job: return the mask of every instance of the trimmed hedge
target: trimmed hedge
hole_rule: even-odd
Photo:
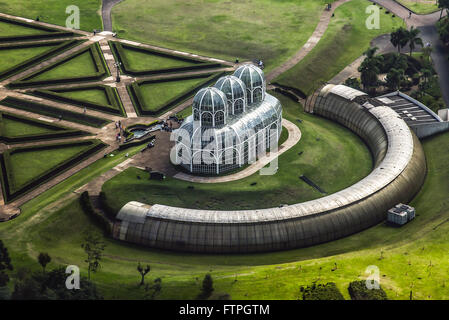
[[[82,86],[74,88],[66,89],[40,90],[40,89],[32,91],[33,95],[46,98],[52,100],[68,103],[76,106],[83,107],[98,111],[116,115],[126,116],[121,100],[116,89],[108,86],[100,85],[93,85],[89,86]],[[91,89],[99,89],[104,91],[110,104],[106,105],[97,103],[85,100],[79,99],[75,99],[68,97],[64,96],[59,92],[77,91],[88,90]]]
[[[11,42],[29,40],[36,40],[52,38],[69,37],[79,34],[69,31],[61,31],[57,29],[41,25],[36,23],[32,23],[24,21],[9,18],[5,17],[0,17],[0,22],[4,22],[17,25],[31,28],[35,29],[42,30],[49,33],[30,35],[22,35],[14,36],[0,37],[0,42]]]
[[[206,62],[203,60],[176,54],[172,54],[158,50],[131,45],[113,41],[109,41],[109,44],[113,53],[117,60],[121,62],[121,67],[122,72],[135,76],[150,75],[169,73],[173,73],[207,69],[225,67],[221,64],[216,62]],[[137,70],[132,69],[124,51],[124,50],[132,50],[159,56],[193,63],[194,65],[189,66],[166,68],[159,69]]]
[[[71,137],[88,135],[88,133],[80,130],[72,129],[38,120],[36,120],[21,116],[9,113],[1,112],[0,115],[0,141],[2,141],[10,144],[43,140],[64,138]],[[17,136],[13,137],[9,137],[3,128],[3,118],[12,119],[18,121],[52,129],[58,132],[52,132]]]
[[[349,284],[348,291],[350,295],[352,300],[388,300],[388,298],[384,290],[379,285],[379,289],[368,289],[366,285],[366,281],[360,280],[362,281],[354,281]]]
[[[79,200],[81,206],[83,210],[94,222],[97,226],[101,228],[106,236],[108,236],[112,234],[112,228],[110,223],[102,214],[97,212],[94,208],[91,201],[88,191],[84,191],[80,196]]]
[[[105,193],[106,192],[101,191],[99,195],[99,203],[101,208],[108,218],[114,221],[118,212],[117,212],[108,204],[107,197]]]
[[[111,122],[110,120],[103,119],[88,115],[78,113],[46,105],[39,103],[26,100],[20,99],[13,97],[8,97],[0,101],[0,104],[13,108],[19,109],[55,118],[57,118],[62,115],[63,120],[74,122],[82,124],[89,126],[100,128]]]
[[[337,287],[335,283],[331,282],[324,284],[318,284],[314,283],[310,286],[303,287],[303,286],[300,287],[300,291],[302,295],[303,300],[345,300],[343,296]]]
[[[86,159],[88,157],[98,152],[107,146],[99,140],[89,140],[91,141],[69,142],[46,145],[41,145],[11,149],[0,154],[1,180],[4,198],[6,203],[7,203],[25,194],[51,179],[53,177],[62,173]],[[58,148],[67,146],[82,145],[90,145],[89,148],[81,151],[77,154],[61,163],[57,166],[46,171],[31,180],[18,190],[15,190],[13,175],[13,173],[10,169],[10,155],[19,152],[23,152]]]
[[[54,45],[60,43],[57,47],[52,48],[47,51],[42,53],[8,69],[0,73],[0,80],[10,77],[20,72],[25,69],[33,66],[48,58],[52,57],[85,41],[86,40],[67,40],[69,41],[36,43],[28,44],[9,45],[5,46],[0,46],[0,50],[11,49],[26,48],[46,46]]]
[[[110,75],[109,70],[107,67],[106,63],[102,56],[101,50],[98,43],[96,43],[78,51],[71,54],[65,58],[39,70],[32,73],[23,78],[13,82],[8,85],[11,88],[20,88],[34,86],[44,85],[61,84],[84,81],[91,81],[100,80],[106,76]],[[33,78],[70,60],[84,53],[89,52],[96,68],[97,72],[93,75],[89,76],[85,76],[71,77],[61,79],[41,80],[33,80]]]
[[[154,116],[158,115],[167,110],[173,107],[192,96],[193,96],[196,91],[205,86],[213,82],[222,76],[226,74],[224,71],[219,73],[211,74],[205,74],[186,76],[166,79],[146,80],[135,82],[127,86],[128,92],[135,107],[137,114],[141,116]],[[179,81],[184,80],[195,79],[197,78],[206,78],[203,82],[192,86],[183,92],[174,97],[169,101],[159,107],[157,110],[153,111],[146,110],[147,108],[144,100],[140,91],[140,85],[165,82],[172,81]]]

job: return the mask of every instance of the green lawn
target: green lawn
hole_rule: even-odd
[[[88,76],[95,75],[97,71],[95,64],[89,51],[87,51],[73,58],[68,60],[63,63],[52,68],[36,76],[26,79],[29,80],[51,80],[68,78],[79,77],[83,77]]]
[[[365,0],[354,0],[340,6],[336,11],[323,37],[314,49],[302,60],[295,66],[278,77],[274,81],[283,85],[296,88],[309,95],[323,83],[331,79],[347,66],[359,57],[369,46],[371,40],[377,36],[390,32],[397,27],[404,23],[399,17],[392,18],[392,14],[385,14],[385,10],[380,11],[381,15],[380,24],[380,29],[374,29],[370,30],[366,28],[365,23],[366,18],[365,9],[369,2]]]
[[[47,0],[43,1],[35,0],[0,0],[0,12],[23,17],[35,20],[38,15],[41,21],[64,26],[66,25],[66,20],[69,16],[66,12],[66,8],[71,5],[75,5],[79,7],[80,11],[80,28],[87,31],[91,31],[94,29],[102,29],[102,21],[100,16],[101,0],[85,0],[81,1],[65,0]]]
[[[74,146],[70,146],[31,151],[13,153],[10,157],[10,167],[14,181],[15,190],[17,190],[31,180],[43,173],[55,167],[64,161],[74,156],[83,150],[90,147],[85,145],[76,145]]]
[[[187,1],[165,0],[128,0],[120,3],[112,9],[113,27],[120,37],[175,49],[226,59],[233,61],[237,58],[241,60],[251,60],[259,58],[265,61],[266,72],[279,65],[293,55],[307,40],[313,32],[326,3],[333,1],[319,0],[285,1],[265,0],[243,0],[236,2],[231,2],[223,0],[210,0],[206,1],[198,0]]]
[[[105,91],[101,89],[87,89],[83,90],[63,91],[57,91],[57,93],[64,96],[65,97],[67,97],[75,99],[84,100],[104,105],[109,105],[110,103],[108,99],[107,95]]]
[[[427,14],[432,13],[438,10],[439,10],[438,7],[437,0],[396,0],[399,2],[410,9],[414,12],[420,14]]]
[[[47,31],[30,27],[19,25],[17,24],[0,21],[0,37],[20,36],[27,35],[34,35],[39,34],[48,33]]]
[[[140,84],[139,86],[144,102],[145,106],[145,110],[157,112],[160,108],[162,106],[169,101],[192,87],[205,81],[205,78],[195,78],[197,79],[192,79],[176,81],[169,81],[165,82],[153,83]]]
[[[152,204],[156,203],[193,208],[201,208],[217,210],[249,209],[270,207],[282,204],[291,204],[321,197],[320,193],[302,181],[299,176],[304,174],[328,192],[334,192],[349,186],[364,177],[370,172],[372,164],[369,151],[360,139],[348,130],[330,121],[312,116],[301,111],[299,105],[282,96],[277,95],[283,106],[283,116],[298,125],[298,118],[303,121],[299,126],[302,132],[302,137],[299,143],[281,156],[279,160],[279,170],[274,176],[262,176],[257,173],[244,179],[226,183],[212,184],[190,183],[172,178],[168,178],[162,182],[148,179],[148,174],[141,170],[132,168],[126,170],[104,184],[103,190],[107,193],[111,206],[118,210],[128,201],[134,200]],[[191,185],[195,186],[193,190],[186,188]],[[138,180],[136,175],[140,175],[142,179]],[[256,181],[255,187],[250,185]],[[127,186],[124,191],[123,185]],[[302,150],[303,154],[298,155]]]
[[[16,49],[8,49],[0,50],[0,72],[7,70],[23,62],[36,56],[52,49],[57,46],[42,46],[40,47],[32,47]]]
[[[25,122],[12,118],[8,118],[3,116],[2,122],[3,128],[3,135],[10,137],[15,137],[25,135],[31,135],[51,132],[60,131],[55,128],[42,125],[36,122],[34,123]]]
[[[169,68],[176,67],[180,67],[194,65],[195,63],[178,59],[171,58],[158,55],[154,54],[146,53],[142,51],[133,50],[129,49],[124,49],[125,56],[128,62],[129,62],[129,66],[132,70],[137,71],[153,70]]]
[[[300,285],[309,284],[314,281],[323,282],[334,281],[348,299],[347,287],[350,281],[366,278],[365,270],[370,264],[380,267],[381,283],[391,299],[408,299],[410,287],[413,282],[413,295],[415,299],[449,299],[446,280],[449,261],[446,256],[449,249],[449,227],[447,223],[448,206],[447,195],[449,191],[449,168],[447,164],[447,153],[439,152],[442,148],[449,148],[449,133],[423,141],[429,167],[429,173],[423,188],[412,205],[416,206],[418,215],[414,221],[398,230],[382,224],[344,239],[313,247],[272,253],[235,255],[207,255],[167,252],[145,248],[108,239],[101,270],[92,277],[106,298],[141,299],[144,293],[138,287],[139,276],[135,269],[138,262],[151,264],[152,269],[146,281],[162,277],[162,288],[161,298],[193,299],[198,292],[205,273],[211,272],[216,292],[228,292],[233,299],[298,299]],[[82,273],[87,274],[83,251],[80,246],[83,232],[88,229],[97,230],[81,211],[78,202],[67,201],[52,209],[43,209],[43,205],[50,203],[61,196],[61,188],[50,191],[22,207],[23,214],[11,222],[0,224],[0,235],[10,250],[14,267],[31,267],[35,270],[41,270],[35,258],[42,251],[48,252],[53,258],[49,268],[59,265],[75,264],[81,267]],[[332,271],[335,262],[338,270]],[[78,179],[87,172],[80,172]],[[81,180],[76,185],[83,185]]]

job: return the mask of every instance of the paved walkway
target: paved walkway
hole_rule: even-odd
[[[282,124],[288,131],[288,139],[279,147],[277,152],[272,152],[268,155],[258,160],[246,168],[236,173],[223,176],[213,176],[209,177],[195,176],[180,172],[173,177],[177,179],[198,183],[220,183],[234,181],[242,179],[251,175],[255,173],[264,167],[285,152],[298,143],[301,138],[301,132],[297,126],[288,120],[282,118]]]
[[[113,7],[114,6],[119,3],[123,1],[124,0],[103,0],[102,3],[102,13],[103,27],[104,31],[108,31],[112,32],[112,24],[111,11]]]
[[[320,20],[315,30],[304,46],[291,58],[283,64],[276,68],[266,75],[267,82],[270,82],[276,78],[281,74],[295,66],[298,63],[314,48],[321,39],[325,32],[327,28],[333,13],[339,6],[351,0],[338,0],[332,4],[332,8],[330,11],[324,10],[320,18]]]

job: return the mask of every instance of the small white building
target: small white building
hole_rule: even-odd
[[[388,214],[387,221],[398,225],[403,225],[415,218],[415,208],[411,207],[411,206],[400,203],[394,207],[389,210],[388,209]]]

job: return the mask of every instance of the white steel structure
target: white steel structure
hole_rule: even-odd
[[[266,85],[264,75],[261,69],[251,64],[245,64],[237,69],[232,76],[226,76],[219,79],[214,87],[204,88],[198,91],[194,98],[192,106],[192,115],[174,132],[176,145],[176,156],[175,163],[179,164],[192,173],[206,174],[210,175],[219,174],[253,162],[271,147],[277,145],[281,133],[282,107],[278,99],[266,93]]]

